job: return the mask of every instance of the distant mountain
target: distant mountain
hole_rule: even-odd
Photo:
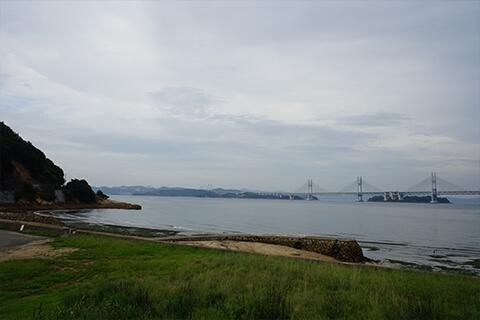
[[[96,193],[99,189],[100,190],[104,193],[110,195],[126,195],[141,194],[146,193],[157,190],[157,188],[141,186],[130,186],[110,187],[104,186],[98,187],[92,186],[92,188]],[[167,187],[163,187],[161,188],[165,188]]]
[[[272,194],[268,195],[262,195],[257,193],[251,192],[244,192],[236,190],[235,191],[219,190],[219,192],[212,190],[197,189],[175,188],[168,188],[166,189],[159,189],[143,194],[136,194],[136,195],[159,196],[166,196],[173,197],[177,196],[184,197],[198,197],[221,198],[234,198],[257,199],[291,199],[287,196],[277,196]],[[303,198],[298,197],[294,197],[294,200],[303,200]]]
[[[209,192],[222,195],[223,194],[231,193],[254,192],[258,191],[251,191],[244,189],[240,190],[236,189],[230,189],[216,188],[211,190],[203,189],[195,189],[179,187],[169,187],[163,186],[159,188],[152,187],[148,186],[126,186],[114,187],[102,186],[100,187],[91,187],[95,191],[100,190],[106,194],[113,195],[155,195],[165,195],[171,193],[192,193],[191,189],[192,190],[196,190],[195,193],[202,194],[208,194]]]
[[[164,188],[162,189],[158,189],[144,193],[138,193],[133,195],[161,196],[173,196],[194,197],[218,197],[222,195],[212,191],[200,189],[175,188]]]
[[[291,199],[286,196],[280,198],[275,195],[261,195],[257,193],[243,190],[218,188],[210,190],[204,189],[196,189],[176,187],[164,187],[158,188],[139,186],[131,186],[109,187],[102,186],[104,187],[91,187],[95,191],[100,190],[104,193],[110,195],[141,195],[146,196],[191,197],[229,198],[267,199]],[[295,197],[295,200],[301,200],[301,197]]]

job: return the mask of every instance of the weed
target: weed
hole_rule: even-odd
[[[168,304],[165,311],[169,318],[178,319],[186,319],[190,318],[196,308],[198,307],[197,304],[199,301],[190,287],[190,283],[188,282],[180,288],[174,291],[171,296]]]
[[[64,297],[62,305],[42,319],[78,319],[82,318],[87,319],[124,319],[141,318],[148,319],[157,317],[158,314],[150,298],[147,290],[138,282],[119,280],[108,280],[103,279],[95,281],[89,285],[81,287],[68,294]]]
[[[42,314],[43,308],[42,310],[43,301],[43,299],[40,303],[39,307],[38,309],[34,309],[33,312],[33,317],[31,318],[36,319],[40,319],[42,318]]]

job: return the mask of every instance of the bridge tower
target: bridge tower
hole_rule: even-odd
[[[313,198],[313,179],[308,179],[307,186],[307,196],[306,200],[312,200]]]
[[[360,176],[358,177],[357,178],[357,197],[356,201],[359,202],[363,202],[363,188],[362,177]]]
[[[431,173],[431,182],[432,186],[431,193],[431,202],[429,203],[438,203],[437,198],[437,184],[436,173]]]

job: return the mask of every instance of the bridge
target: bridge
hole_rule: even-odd
[[[360,176],[354,181],[340,191],[334,192],[327,191],[314,183],[312,179],[308,179],[307,183],[301,186],[296,192],[258,193],[262,195],[275,195],[279,197],[288,196],[291,200],[296,196],[303,197],[307,200],[312,200],[314,196],[351,195],[356,196],[356,202],[363,202],[363,196],[374,196],[383,195],[385,201],[392,200],[403,200],[405,196],[414,195],[427,195],[431,197],[431,203],[437,203],[438,196],[445,195],[480,195],[480,190],[472,191],[466,190],[458,186],[443,179],[437,177],[436,173],[431,173],[431,175],[415,185],[403,191],[389,191],[381,190],[372,185],[367,182]],[[437,185],[441,185],[442,189],[438,189]]]

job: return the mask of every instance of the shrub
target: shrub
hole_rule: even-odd
[[[109,197],[108,195],[104,194],[101,190],[97,190],[96,195],[98,198],[103,199],[108,199]]]
[[[16,193],[16,201],[22,199],[26,200],[30,202],[35,202],[38,193],[38,189],[35,188],[32,184],[25,182],[23,182],[23,184],[19,192]]]
[[[73,179],[65,186],[65,194],[68,201],[71,201],[77,199],[83,203],[92,203],[96,202],[96,196],[94,192],[91,188],[89,184],[84,180]]]

